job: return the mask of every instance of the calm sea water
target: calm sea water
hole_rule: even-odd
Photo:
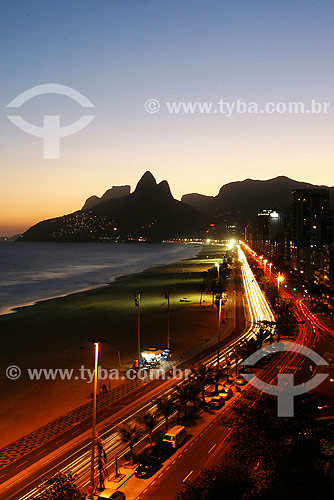
[[[139,272],[147,268],[192,257],[198,253],[198,247],[191,245],[165,244],[133,244],[73,243],[37,243],[25,242],[20,243],[0,242],[0,314],[7,313],[14,307],[95,287],[108,283],[119,276]]]

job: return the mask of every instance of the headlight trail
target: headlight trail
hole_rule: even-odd
[[[274,322],[275,320],[274,316],[268,303],[259,285],[256,280],[243,251],[238,246],[238,254],[241,265],[243,279],[246,296],[251,314],[252,319],[254,323],[262,321],[267,321]]]
[[[221,349],[221,357],[226,367],[226,357],[232,357],[236,346],[242,342],[249,340],[253,337],[260,321],[274,321],[274,316],[254,276],[243,251],[238,246],[238,255],[241,268],[244,289],[250,316],[250,325],[241,335],[229,342]],[[85,487],[89,483],[90,475],[90,446],[83,445],[81,449],[72,454],[73,458],[69,457],[59,464],[58,472],[71,472],[78,475],[78,484],[81,488]],[[117,426],[122,423],[131,419],[139,413],[153,409],[155,405],[152,401],[145,404],[131,415],[126,417],[116,425],[112,425],[109,429],[100,434],[100,436],[104,443],[104,448],[107,454],[109,465],[115,455],[122,457],[128,452],[128,447],[120,441],[117,431]],[[27,500],[42,490],[38,487],[33,489],[19,499],[22,500]],[[173,386],[157,392],[156,397],[162,393],[167,395],[175,391],[176,383]],[[217,361],[217,354],[212,354],[203,362],[215,365]],[[160,418],[156,428],[158,428],[164,424],[164,419]],[[143,435],[139,443],[146,439],[148,435]],[[98,477],[98,469],[96,465],[95,470],[95,476]],[[235,360],[231,362],[231,368],[236,365]]]

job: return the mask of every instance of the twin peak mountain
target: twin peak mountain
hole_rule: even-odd
[[[190,205],[174,199],[167,181],[157,183],[151,172],[146,172],[138,183],[134,192],[130,194],[130,186],[120,186],[109,189],[101,198],[94,196],[87,199],[82,209],[71,214],[40,222],[26,231],[20,239],[24,241],[83,241],[136,241],[141,240],[153,242],[188,237],[200,237],[209,225],[213,217],[198,210]]]
[[[289,209],[291,192],[295,189],[312,189],[321,187],[307,183],[296,181],[283,176],[263,181],[247,179],[243,181],[229,183],[221,187],[217,196],[207,196],[199,194],[188,194],[183,196],[181,201],[174,200],[167,180],[157,183],[151,172],[146,172],[139,181],[135,189],[132,193],[129,185],[113,187],[105,192],[101,198],[94,196],[87,199],[82,209],[71,214],[40,222],[29,229],[20,237],[20,241],[71,241],[75,242],[104,241],[136,241],[141,240],[153,242],[183,238],[203,238],[211,223],[222,228],[229,224],[243,225],[254,220],[257,213],[265,208]],[[332,193],[334,188],[329,188]]]

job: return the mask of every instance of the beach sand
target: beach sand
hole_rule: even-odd
[[[171,350],[174,357],[217,334],[217,310],[211,308],[211,296],[203,294],[205,302],[199,307],[202,273],[215,264],[217,257],[223,256],[223,247],[205,246],[196,258],[147,270],[138,274],[121,277],[109,285],[92,290],[42,302],[32,306],[21,308],[14,314],[1,316],[0,321],[2,344],[2,366],[0,395],[2,403],[0,413],[0,448],[89,400],[93,387],[84,380],[30,381],[26,371],[29,368],[73,368],[78,376],[80,365],[92,369],[93,359],[93,348],[88,339],[104,339],[100,352],[100,366],[107,369],[120,368],[119,355],[123,369],[137,358],[137,309],[134,303],[134,292],[141,292],[141,350],[151,347],[165,348],[167,341],[167,304],[164,291],[169,286],[170,298],[170,324]],[[8,365],[18,365],[23,372],[19,380],[7,380],[5,370]],[[109,387],[123,381],[106,383]]]

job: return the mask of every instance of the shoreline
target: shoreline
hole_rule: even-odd
[[[4,344],[3,367],[14,365],[20,366],[23,375],[18,381],[7,380],[3,369],[0,395],[2,402],[0,423],[1,447],[19,438],[87,401],[91,392],[91,386],[82,380],[29,380],[27,373],[28,368],[72,368],[77,371],[81,365],[91,368],[92,362],[91,346],[88,340],[97,336],[106,340],[101,351],[100,366],[107,368],[119,368],[136,359],[137,345],[137,310],[134,304],[134,292],[142,292],[142,349],[153,347],[161,348],[165,346],[167,335],[167,312],[164,288],[171,287],[171,347],[173,354],[177,355],[195,346],[216,334],[216,311],[211,308],[211,296],[204,294],[205,303],[199,308],[200,285],[203,271],[211,267],[219,255],[223,253],[222,246],[201,247],[195,257],[164,265],[148,268],[141,272],[120,276],[109,284],[83,292],[70,294],[64,297],[42,301],[32,306],[22,307],[14,314],[0,316]],[[118,352],[122,358],[120,366]],[[13,426],[13,415],[15,415],[15,426]]]
[[[9,315],[13,315],[18,312],[28,307],[32,307],[54,299],[65,298],[74,295],[92,291],[98,289],[109,286],[118,280],[129,276],[133,276],[139,274],[143,272],[152,270],[157,267],[165,264],[159,264],[152,267],[151,266],[147,267],[145,266],[139,267],[136,271],[128,273],[123,273],[115,275],[110,281],[104,282],[100,284],[95,284],[91,286],[86,287],[56,295],[50,295],[49,297],[28,301],[18,305],[9,306],[3,311],[5,312],[0,312],[0,318]],[[198,248],[197,253],[191,257],[188,257],[179,261],[173,261],[168,264],[171,264],[192,258],[198,257],[204,247],[203,245],[197,243],[191,245]],[[179,243],[179,245],[189,245],[186,243]]]

